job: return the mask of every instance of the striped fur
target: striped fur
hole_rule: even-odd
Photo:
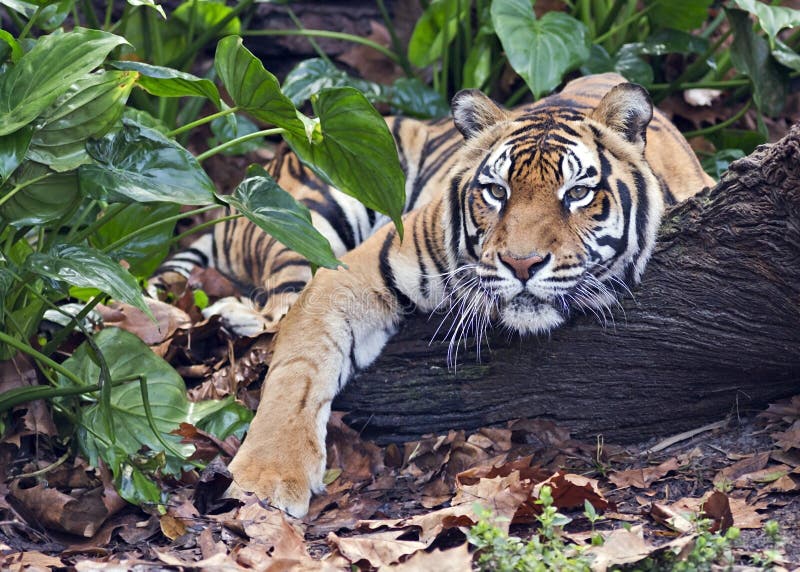
[[[262,399],[246,440],[230,465],[237,491],[252,491],[297,516],[306,512],[312,491],[321,491],[325,460],[325,429],[333,398],[355,371],[372,363],[405,314],[413,309],[428,311],[440,308],[452,318],[445,335],[451,339],[451,360],[463,335],[481,335],[492,321],[521,333],[545,332],[562,324],[574,311],[604,316],[620,291],[639,278],[651,253],[664,204],[685,199],[711,183],[681,135],[651,104],[644,90],[612,74],[575,79],[559,94],[513,111],[502,110],[478,92],[463,92],[454,98],[454,120],[428,123],[404,119],[389,120],[407,177],[406,237],[402,244],[387,220],[319,181],[290,154],[277,158],[271,169],[282,185],[311,208],[315,225],[327,236],[349,270],[320,270],[309,283],[310,271],[300,258],[242,220],[220,226],[196,250],[226,274],[263,290],[264,312],[249,311],[262,320],[257,327],[271,327],[285,312]],[[181,255],[202,263],[200,254]]]

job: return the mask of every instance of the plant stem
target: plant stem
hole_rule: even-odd
[[[710,134],[725,128],[731,125],[740,119],[745,114],[752,104],[752,100],[750,100],[732,117],[722,122],[706,128],[693,131],[684,132],[683,134],[685,138],[689,138],[703,136]]]
[[[400,58],[400,64],[404,71],[407,77],[415,77],[413,70],[401,43],[387,9],[386,8],[384,0],[376,0],[379,10],[390,35],[392,47],[392,49]]]
[[[285,132],[285,129],[281,128],[272,128],[248,134],[228,141],[210,149],[196,156],[197,161],[201,162],[210,157],[219,153],[229,147],[255,139],[266,136],[281,134]]]
[[[604,34],[610,29],[623,7],[627,2],[627,0],[614,0],[614,3],[600,25],[597,29],[597,34]]]
[[[80,232],[72,239],[72,243],[75,244],[82,242],[87,237],[93,233],[98,229],[109,222],[129,206],[131,206],[127,203],[116,203],[109,206],[101,217],[97,219],[90,225]]]
[[[114,3],[115,2],[108,2],[106,10],[103,29],[107,31],[110,28]]]
[[[523,85],[519,88],[508,98],[504,104],[505,106],[510,107],[514,106],[519,100],[527,94],[531,92],[527,84],[523,82]]]
[[[309,36],[307,40],[319,57],[329,65],[333,65],[332,61],[322,49],[313,37]],[[304,26],[291,8],[287,3],[286,7],[287,13],[298,30],[305,30]]]
[[[18,340],[0,331],[0,341],[9,345],[43,363],[66,377],[71,381],[78,385],[85,387],[85,381],[80,379],[73,373],[47,356],[39,352],[28,344]]]
[[[685,82],[691,81],[701,74],[697,73],[704,68],[709,57],[717,51],[728,37],[732,34],[732,30],[729,29],[718,38],[704,53],[688,66],[684,70],[676,79],[669,84],[669,88],[664,91],[656,102],[669,94],[679,90],[679,86]]]
[[[218,118],[223,117],[236,112],[240,110],[238,107],[234,106],[204,117],[175,129],[167,133],[166,132],[166,137],[173,138],[186,132],[194,128],[210,122]]]
[[[736,79],[717,81],[708,81],[688,82],[677,86],[678,90],[697,89],[707,88],[708,89],[723,89],[748,85],[751,81],[743,78],[741,79]],[[652,91],[666,90],[671,88],[672,84],[653,84],[648,88]]]
[[[214,225],[220,222],[240,218],[245,215],[237,213],[217,218],[197,225],[190,229],[170,239],[169,243],[172,244],[179,242],[184,238]]]
[[[17,41],[23,40],[27,35],[33,25],[38,18],[44,8],[44,4],[40,4],[37,8],[33,15],[29,18],[17,39]]]
[[[214,209],[220,205],[212,204],[194,210],[168,217],[136,229],[136,230],[101,249],[102,252],[107,253],[112,251],[127,243],[137,236],[146,233],[159,226],[198,214]]]
[[[374,49],[387,57],[396,63],[401,65],[401,58],[391,50],[373,41],[350,34],[325,30],[308,29],[302,30],[260,30],[243,32],[242,36],[281,36],[288,35],[320,37],[334,39],[343,40],[367,46]]]
[[[253,4],[256,0],[243,0],[236,5],[229,13],[213,26],[204,32],[184,50],[182,54],[169,63],[169,66],[177,69],[183,69],[195,56],[206,43],[217,35],[228,23]]]
[[[622,22],[608,31],[594,39],[594,43],[599,44],[603,42],[607,39],[613,36],[620,31],[624,30],[631,24],[641,18],[659,4],[659,0],[657,0],[640,11],[627,18]]]
[[[89,27],[97,29],[101,29],[101,25],[94,10],[94,7],[91,0],[82,0],[83,11],[87,21]]]
[[[0,207],[4,204],[20,191],[31,185],[32,185],[53,175],[55,173],[48,173],[23,182],[13,188],[6,194],[0,199]]]
[[[72,331],[94,308],[102,300],[107,296],[105,293],[99,293],[90,300],[79,313],[71,317],[70,322],[56,333],[53,337],[42,349],[42,353],[49,356],[54,352]]]

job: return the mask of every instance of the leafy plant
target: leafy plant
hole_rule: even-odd
[[[96,29],[57,30],[34,40],[25,36],[44,21],[41,7],[21,12],[27,23],[17,37],[2,33],[4,71],[0,79],[0,357],[4,360],[21,351],[33,357],[49,386],[23,388],[0,394],[0,414],[27,400],[48,398],[76,432],[78,446],[92,463],[107,463],[124,498],[137,503],[161,503],[161,493],[148,475],[173,474],[194,464],[187,459],[193,450],[170,434],[183,421],[213,430],[218,436],[243,431],[250,415],[240,406],[228,401],[189,404],[181,378],[134,336],[112,329],[93,334],[81,322],[96,304],[110,297],[151,313],[138,285],[166,255],[181,205],[194,205],[197,214],[224,205],[235,209],[222,218],[247,217],[318,266],[339,266],[327,240],[312,227],[308,209],[282,190],[264,169],[253,168],[231,196],[219,195],[201,164],[208,157],[267,135],[283,136],[320,176],[393,219],[402,232],[400,216],[404,202],[404,180],[390,132],[367,99],[353,88],[336,86],[313,95],[318,117],[306,117],[281,91],[278,81],[233,35],[219,41],[214,69],[233,101],[224,103],[215,82],[160,64],[180,57],[182,45],[165,43],[153,52],[151,63],[113,60],[136,49],[122,36]],[[208,103],[215,112],[175,128],[128,104],[138,92],[163,103],[187,97]],[[249,130],[195,157],[174,139],[214,120],[247,125],[244,113],[270,128]],[[221,34],[238,30],[230,18],[234,11],[216,3],[191,1],[176,9],[178,24]],[[44,345],[32,343],[45,310],[65,313],[57,305],[79,292],[89,301],[75,318],[66,314],[67,327]],[[112,26],[110,9],[104,27],[134,31],[134,20],[164,19],[157,5],[129,4],[121,21]],[[87,339],[63,365],[51,357],[70,330],[79,329]],[[358,117],[360,132],[355,136],[343,121],[345,117]]]

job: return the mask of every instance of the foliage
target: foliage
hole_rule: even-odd
[[[491,522],[491,513],[484,509],[478,510],[479,522],[471,528],[467,535],[468,541],[477,548],[479,554],[477,563],[479,570],[496,572],[543,572],[549,570],[559,570],[579,572],[588,572],[590,568],[590,561],[584,557],[573,547],[568,546],[560,536],[560,530],[570,522],[569,518],[559,513],[553,504],[552,489],[548,486],[542,486],[537,503],[542,506],[542,512],[536,518],[540,527],[538,534],[526,543],[517,537],[510,536]]]
[[[339,265],[326,239],[311,226],[309,211],[278,186],[262,168],[252,170],[231,197],[220,195],[201,164],[211,156],[269,135],[285,137],[320,176],[394,219],[400,229],[405,184],[390,132],[365,97],[350,87],[332,86],[312,95],[320,117],[307,117],[282,92],[277,79],[242,45],[238,15],[253,2],[241,2],[234,8],[199,0],[191,0],[178,6],[169,16],[152,2],[128,2],[116,23],[111,2],[102,26],[90,10],[83,15],[95,29],[76,27],[69,32],[57,28],[68,12],[79,18],[74,2],[62,2],[63,16],[44,4],[6,3],[10,17],[18,23],[18,35],[0,34],[0,215],[0,359],[9,359],[18,351],[33,356],[50,387],[23,388],[0,394],[0,414],[29,399],[50,398],[57,412],[69,421],[80,449],[94,465],[102,460],[111,470],[121,494],[133,503],[160,503],[160,492],[149,476],[176,473],[197,463],[187,461],[194,448],[170,433],[184,421],[223,437],[245,429],[250,413],[233,402],[188,403],[182,379],[167,364],[134,336],[111,328],[93,335],[81,320],[97,303],[110,297],[150,313],[139,285],[167,253],[181,205],[194,205],[196,214],[221,205],[235,208],[238,216],[246,216],[317,266],[334,268]],[[52,340],[43,346],[31,345],[46,310],[62,312],[58,305],[79,291],[91,293],[84,309]],[[190,64],[200,46],[221,36],[215,58],[217,77],[233,101],[223,102],[217,83],[179,69]],[[215,120],[223,142],[195,157],[175,139]],[[81,331],[87,339],[62,365],[50,357],[73,328]],[[179,113],[179,101],[200,102],[192,116]],[[344,117],[359,117],[358,135],[345,128]],[[213,110],[209,116],[196,116],[203,105]],[[271,127],[261,129],[242,114]],[[223,130],[240,135],[227,139]]]

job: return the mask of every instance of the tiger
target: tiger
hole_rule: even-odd
[[[646,90],[613,73],[573,79],[558,93],[508,111],[478,90],[459,91],[451,102],[452,117],[436,121],[387,117],[406,178],[405,239],[387,219],[319,179],[290,152],[277,154],[268,169],[282,187],[310,209],[314,226],[327,238],[346,268],[318,270],[313,276],[308,262],[243,218],[221,224],[163,265],[161,274],[186,277],[195,265],[211,265],[237,283],[257,290],[251,294],[257,305],[226,297],[206,309],[206,314],[218,314],[234,332],[250,335],[279,328],[257,411],[244,441],[228,467],[234,480],[229,491],[238,497],[250,492],[298,518],[307,513],[312,493],[324,491],[326,425],[334,398],[356,372],[372,364],[406,315],[449,307],[455,321],[492,322],[523,335],[543,334],[566,323],[572,313],[592,311],[617,300],[618,293],[638,282],[651,255],[665,205],[682,201],[713,184],[678,129],[653,105]]]

